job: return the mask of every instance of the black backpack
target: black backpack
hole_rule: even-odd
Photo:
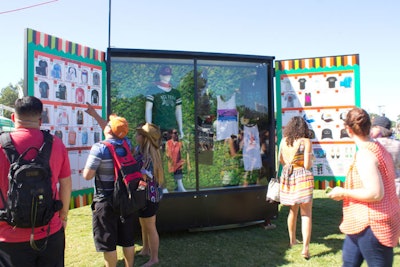
[[[102,142],[109,150],[113,158],[115,175],[116,176],[112,202],[114,211],[119,214],[122,222],[124,222],[124,218],[145,207],[146,203],[146,183],[143,179],[140,171],[141,167],[139,163],[133,158],[126,140],[124,140],[122,145],[112,144],[106,141]],[[119,156],[116,152],[116,147],[120,146],[126,152],[124,156]]]
[[[62,202],[55,199],[55,195],[52,189],[51,172],[49,162],[52,147],[53,137],[48,131],[42,131],[44,138],[44,142],[40,148],[30,147],[20,155],[16,150],[10,137],[10,133],[2,133],[0,136],[0,142],[10,163],[10,167],[8,176],[9,180],[9,187],[6,200],[0,190],[0,195],[4,205],[4,209],[0,211],[0,220],[6,221],[9,225],[21,228],[32,228],[31,240],[30,240],[32,248],[39,250],[43,250],[47,244],[47,239],[41,249],[37,248],[34,242],[34,228],[37,227],[48,225],[56,212],[62,208]],[[24,157],[31,150],[37,150],[37,155],[35,159],[25,161]],[[46,233],[49,235],[50,229],[49,225]]]

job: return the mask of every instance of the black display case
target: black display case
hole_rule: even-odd
[[[158,231],[195,230],[240,226],[259,222],[277,215],[277,203],[266,203],[265,196],[269,179],[275,174],[275,154],[276,150],[274,109],[273,64],[274,57],[212,53],[109,48],[107,52],[107,114],[116,113],[128,119],[130,127],[129,138],[135,143],[135,127],[148,120],[160,126],[163,136],[161,151],[164,166],[165,182],[164,194],[157,216]],[[172,161],[168,142],[175,132],[179,134],[180,152],[179,162]]]

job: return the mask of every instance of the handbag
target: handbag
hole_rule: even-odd
[[[280,202],[280,188],[281,186],[279,178],[271,178],[269,183],[268,186],[268,190],[266,195],[266,199],[267,201],[271,201]],[[293,170],[293,164],[292,166],[293,158],[288,165],[287,163],[285,166],[284,166],[282,171],[284,176],[285,175],[288,176],[292,174]],[[280,150],[278,155],[280,155]],[[302,144],[301,142],[300,145]]]
[[[278,178],[271,178],[269,183],[268,184],[268,188],[266,196],[266,200],[268,201],[271,201],[280,202],[280,182]]]

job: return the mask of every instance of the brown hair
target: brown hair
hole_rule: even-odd
[[[371,122],[369,114],[363,109],[359,108],[354,108],[348,112],[345,121],[345,125],[351,128],[354,133],[355,134],[361,136],[368,136],[370,133],[371,126]]]
[[[306,122],[303,118],[299,116],[294,116],[296,117],[292,117],[284,129],[283,136],[286,137],[286,142],[288,146],[293,146],[294,141],[300,138],[309,138],[309,131],[308,126]]]

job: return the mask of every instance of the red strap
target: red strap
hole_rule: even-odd
[[[101,142],[108,148],[113,158],[114,164],[115,180],[119,177],[118,171],[121,167],[121,163],[117,160],[117,156],[114,145],[106,141]],[[128,151],[127,152],[128,154]]]
[[[107,141],[103,141],[102,143],[108,148],[113,158],[114,164],[115,180],[117,179],[119,175],[119,171],[122,167],[122,165],[120,161],[117,159],[119,158],[117,154],[116,153],[115,146],[109,142]],[[124,138],[122,145],[125,150],[127,154],[126,156],[130,156],[132,162],[137,163],[135,159],[131,154],[129,146],[126,140]],[[140,173],[140,172],[137,173],[139,174],[133,177],[137,178],[141,178],[142,176]],[[125,181],[126,183],[131,181]]]

